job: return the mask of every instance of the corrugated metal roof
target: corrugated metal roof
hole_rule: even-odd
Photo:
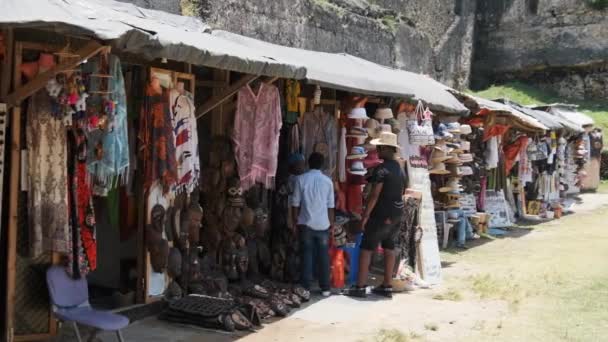
[[[584,126],[594,125],[594,120],[590,117],[582,113],[577,110],[578,106],[569,104],[552,104],[544,106],[538,106],[534,109],[542,110],[564,119],[572,123],[578,127],[582,128]]]
[[[536,119],[542,123],[550,129],[554,130],[563,129],[576,132],[581,132],[582,128],[572,124],[571,122],[563,119],[558,116],[553,115],[544,111],[537,110],[523,106],[519,104],[509,100],[505,99],[497,99],[496,102],[500,102]]]

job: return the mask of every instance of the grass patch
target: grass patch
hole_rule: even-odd
[[[375,337],[373,341],[376,342],[406,342],[417,341],[422,337],[414,332],[405,333],[396,329],[381,329]]]
[[[495,299],[507,301],[509,303],[509,307],[514,311],[518,310],[519,305],[523,300],[526,297],[533,295],[533,293],[524,289],[512,279],[494,277],[489,274],[479,275],[471,277],[471,290],[478,295],[480,299]]]
[[[578,105],[580,111],[588,115],[594,119],[597,126],[608,131],[608,101],[585,101],[565,99],[552,92],[542,90],[538,88],[530,86],[520,82],[511,82],[501,85],[495,85],[484,90],[475,92],[470,92],[476,95],[491,100],[499,98],[505,98],[523,105],[543,105],[560,102],[561,103],[565,102]]]
[[[438,331],[439,329],[438,325],[435,323],[426,323],[424,326],[425,329],[431,331]]]
[[[458,301],[462,301],[463,297],[461,293],[458,290],[454,289],[448,289],[446,292],[439,294],[434,295],[432,299],[439,300]]]

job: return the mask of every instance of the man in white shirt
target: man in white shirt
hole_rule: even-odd
[[[319,285],[323,296],[330,296],[330,282],[329,247],[330,229],[333,225],[335,204],[333,183],[331,179],[320,172],[326,160],[323,155],[315,152],[309,158],[309,165],[310,171],[297,177],[291,201],[300,237],[301,251],[301,285],[309,290],[313,275],[313,269],[317,266],[318,270]],[[313,254],[316,250],[316,258],[317,264],[313,266]]]

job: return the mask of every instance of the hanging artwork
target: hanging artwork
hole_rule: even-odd
[[[510,227],[513,225],[510,218],[511,217],[510,210],[509,206],[505,198],[504,194],[502,190],[498,191],[489,190],[486,192],[485,207],[486,213],[490,214],[491,216],[489,227],[492,228],[503,228]]]

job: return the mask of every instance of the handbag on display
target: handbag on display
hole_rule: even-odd
[[[427,108],[425,110],[421,101],[419,101],[413,116],[407,119],[406,125],[408,132],[410,144],[420,146],[435,145],[435,139],[432,124],[432,117],[433,113]]]

